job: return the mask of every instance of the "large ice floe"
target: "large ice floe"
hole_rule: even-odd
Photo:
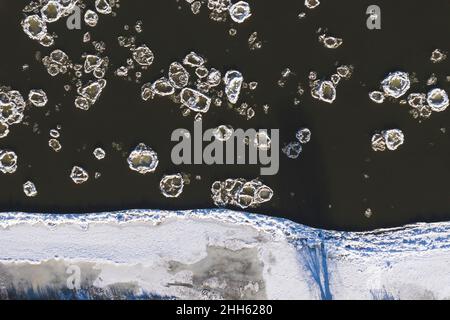
[[[110,213],[78,215],[8,213],[0,214],[0,299],[33,298],[84,299],[108,298],[161,299],[444,299],[450,298],[450,223],[418,224],[397,228],[358,233],[319,230],[281,219],[220,209],[214,210],[170,211],[134,210]]]

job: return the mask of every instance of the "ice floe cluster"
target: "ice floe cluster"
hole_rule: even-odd
[[[296,136],[297,141],[290,142],[283,147],[282,151],[288,158],[293,159],[297,159],[300,155],[303,149],[303,145],[307,144],[311,139],[311,133],[310,129],[306,128],[300,128],[296,133],[295,138]]]
[[[309,84],[311,89],[311,93],[312,97],[316,99],[330,104],[334,102],[336,98],[337,94],[337,87],[341,80],[346,80],[350,79],[353,73],[353,66],[345,65],[341,65],[336,69],[336,73],[332,74],[330,78],[325,80],[317,79],[317,73],[313,71],[310,73],[309,80],[310,80]]]
[[[240,24],[250,18],[252,14],[250,6],[248,2],[244,1],[238,1],[233,3],[231,0],[186,0],[190,7],[193,14],[199,14],[203,6],[206,6],[209,11],[209,18],[214,21],[225,22],[229,18],[236,23]]]
[[[21,22],[22,29],[29,38],[38,41],[43,47],[49,47],[54,45],[57,34],[49,32],[49,25],[65,18],[69,18],[69,16],[86,8],[84,1],[78,0],[40,0],[31,2],[23,9],[23,13],[27,15]],[[98,24],[99,14],[106,15],[110,15],[114,14],[113,9],[120,6],[120,0],[97,0],[93,1],[95,11],[88,8],[84,13],[84,21],[87,26],[94,27]]]
[[[211,190],[212,194],[212,198],[215,204],[216,205],[221,207],[229,205],[237,206],[243,209],[256,207],[263,203],[271,200],[273,196],[273,190],[257,179],[249,181],[242,179],[228,179],[224,181],[215,181],[212,185]]]
[[[181,105],[183,115],[196,114],[196,119],[201,118],[202,114],[207,113],[212,105],[220,106],[225,102],[233,106],[237,104],[240,98],[242,88],[253,90],[257,87],[257,83],[244,84],[244,78],[241,72],[234,70],[229,70],[224,73],[217,69],[207,67],[205,58],[194,52],[189,52],[181,62],[175,61],[170,64],[167,75],[160,78],[152,82],[145,83],[141,89],[141,98],[145,101],[159,97],[169,97],[176,103]],[[235,107],[236,111],[250,118],[254,116],[254,109],[244,102],[239,106]]]
[[[398,101],[401,104],[407,104],[412,108],[410,112],[414,118],[420,118],[425,119],[430,117],[433,112],[441,112],[446,110],[449,105],[449,100],[447,92],[443,89],[436,87],[431,89],[427,93],[415,92],[411,93],[403,100]],[[374,102],[380,104],[384,102],[386,98],[394,99],[395,102],[406,95],[411,88],[412,82],[411,75],[406,72],[400,71],[394,71],[396,72],[389,73],[384,80],[380,83],[382,91],[371,91],[369,94],[369,98]],[[434,85],[436,81],[428,84]]]
[[[398,129],[390,129],[388,130],[384,130],[379,133],[375,133],[372,137],[372,149],[375,151],[384,151],[386,150],[393,151],[397,150],[400,146],[404,144],[405,139],[404,135],[402,131]]]
[[[156,152],[145,144],[140,142],[135,148],[129,155],[127,161],[130,169],[139,173],[144,174],[151,173],[155,171],[159,163],[158,156]]]
[[[182,193],[184,188],[185,182],[185,180],[182,174],[178,173],[179,174],[167,175],[166,175],[161,179],[160,184],[160,188],[161,192],[165,197],[170,198],[175,198],[179,197]]]

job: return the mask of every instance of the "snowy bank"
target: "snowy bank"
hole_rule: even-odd
[[[254,299],[450,299],[450,223],[422,224],[363,233],[337,232],[314,229],[282,219],[225,210],[164,211],[149,210],[131,210],[121,212],[78,215],[0,213],[0,298],[29,298],[92,299],[101,298]]]

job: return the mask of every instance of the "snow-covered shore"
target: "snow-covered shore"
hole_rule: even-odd
[[[450,297],[450,223],[420,224],[400,228],[361,233],[325,231],[307,227],[286,220],[225,210],[164,211],[148,210],[131,210],[121,212],[78,215],[9,213],[0,214],[0,298],[48,297],[63,298],[115,298],[246,299],[445,299]]]

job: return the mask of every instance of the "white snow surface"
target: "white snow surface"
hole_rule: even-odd
[[[80,215],[0,213],[0,297],[2,287],[16,284],[19,279],[29,279],[32,288],[54,284],[57,277],[64,285],[65,277],[55,273],[58,264],[66,268],[74,265],[89,266],[87,273],[93,274],[91,286],[106,288],[119,284],[131,284],[136,293],[145,292],[164,297],[183,299],[225,299],[229,298],[288,299],[450,299],[450,223],[417,224],[398,228],[356,233],[320,230],[301,225],[282,219],[221,209],[180,211],[140,210]],[[2,277],[2,267],[7,273],[9,277]]]

